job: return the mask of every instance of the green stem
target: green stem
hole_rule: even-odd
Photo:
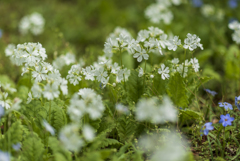
[[[12,133],[8,132],[8,150],[10,153],[11,143],[11,134]],[[11,112],[8,116],[8,127],[12,126],[11,125]]]
[[[209,147],[211,155],[211,160],[213,161],[213,152],[212,151],[210,139],[208,135],[207,134],[207,138],[209,143]]]
[[[184,71],[185,65],[186,53],[186,49],[184,49],[184,57],[183,66],[183,70],[182,77],[184,77]]]
[[[145,59],[145,63],[144,74],[144,78],[143,87],[145,87],[145,82],[146,76],[145,71],[146,73],[146,61]]]
[[[221,156],[222,154],[222,158],[224,158],[225,147],[226,145],[226,141],[225,138],[226,140],[225,132],[225,128],[224,126],[224,131],[222,132],[224,132],[223,145],[222,150],[223,148],[222,152]]]
[[[7,140],[5,138],[6,138],[6,134],[7,128],[6,130],[7,126],[7,117],[6,115],[6,120],[4,121],[4,141],[5,149],[7,149]]]
[[[50,101],[49,104],[50,102],[49,113],[49,118],[48,123],[51,124],[51,99]]]
[[[121,63],[121,67],[122,65],[122,48],[120,46],[120,51]]]

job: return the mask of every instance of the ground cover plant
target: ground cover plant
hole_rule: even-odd
[[[0,12],[6,15],[0,23],[0,128],[0,161],[82,161],[143,161],[147,160],[156,161],[205,161],[240,160],[240,137],[239,133],[240,111],[240,88],[239,84],[240,72],[240,54],[239,50],[240,36],[239,10],[238,0],[219,0],[213,1],[195,0],[109,1],[96,0],[88,2],[73,0],[69,1],[59,0],[49,1],[28,1],[22,2],[4,1],[0,2]],[[12,8],[16,9],[8,14]]]

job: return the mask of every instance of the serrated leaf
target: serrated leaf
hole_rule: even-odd
[[[107,147],[111,145],[117,144],[120,145],[124,145],[117,140],[109,138],[106,138],[102,140],[101,148]]]
[[[174,74],[176,75],[170,77],[168,85],[167,90],[168,95],[170,96],[174,104],[179,107],[186,107],[188,106],[188,102],[187,91],[183,82],[183,78],[181,77],[179,73]]]
[[[136,125],[132,122],[129,120],[132,118],[125,116],[123,116],[119,118],[117,128],[118,134],[120,138],[120,141],[123,143],[130,141],[133,139],[134,134],[136,127]]]
[[[198,112],[191,110],[187,109],[185,110],[179,110],[180,112],[180,118],[182,121],[191,120],[198,120],[202,119],[202,114]]]
[[[22,156],[21,156],[24,161],[42,161],[43,159],[44,146],[41,141],[41,140],[36,133],[32,132],[26,137],[23,143],[22,150]]]
[[[144,91],[143,82],[143,77],[138,77],[138,72],[134,70],[131,70],[131,74],[128,79],[129,79],[127,83],[127,92],[131,102],[137,102],[138,100],[142,95]]]

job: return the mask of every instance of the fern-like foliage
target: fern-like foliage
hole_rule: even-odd
[[[191,110],[187,109],[185,110],[179,110],[180,112],[180,120],[182,121],[195,120],[199,120],[203,118],[201,117],[203,117],[201,113]]]
[[[9,146],[11,147],[13,143],[14,144],[18,143],[22,141],[23,132],[23,128],[20,121],[16,121],[18,122],[13,123],[6,133],[4,135],[4,139],[3,137],[0,141],[0,149],[5,150],[7,150],[8,145]],[[6,145],[7,142],[7,147]]]
[[[128,79],[129,79],[127,83],[127,88],[128,96],[131,102],[135,102],[136,103],[140,97],[141,97],[144,92],[143,79],[142,77],[138,77],[138,72],[134,70],[133,71],[132,69],[131,74]]]
[[[132,140],[136,127],[136,126],[132,121],[131,123],[131,119],[133,120],[132,116],[121,116],[118,121],[117,129],[118,133],[119,138],[120,136],[120,141],[123,143],[127,141],[127,142]]]
[[[168,95],[169,95],[176,106],[181,107],[187,107],[188,103],[187,91],[184,84],[183,79],[180,75],[181,74],[177,73],[175,75],[170,77],[167,90]]]
[[[32,132],[31,132],[25,139],[23,143],[22,150],[22,156],[21,156],[23,161],[42,161],[43,159],[44,146],[41,141],[41,140],[36,133]]]

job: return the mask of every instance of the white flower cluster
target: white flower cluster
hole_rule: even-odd
[[[53,64],[53,67],[59,70],[61,70],[65,65],[69,65],[76,62],[76,59],[74,54],[70,52],[66,53],[68,54],[62,55],[61,55],[54,60],[52,64]]]
[[[13,63],[19,66],[24,66],[23,69],[22,75],[26,73],[30,73],[31,77],[34,81],[34,83],[31,89],[31,93],[28,94],[29,97],[27,103],[31,102],[33,96],[35,98],[40,98],[43,93],[43,96],[49,100],[53,100],[53,99],[58,97],[60,93],[59,91],[59,87],[60,89],[64,95],[68,94],[67,80],[61,77],[61,75],[57,69],[54,69],[52,65],[43,61],[47,58],[45,47],[44,49],[40,43],[26,43],[24,44],[20,44],[16,46],[18,47],[12,51],[14,52],[10,52],[10,50],[7,50],[10,47],[7,47],[6,51],[6,55],[10,56]],[[39,83],[43,81],[44,81],[48,82],[45,84]]]
[[[229,23],[228,27],[234,31],[234,34],[233,32],[232,37],[233,41],[234,41],[238,44],[240,44],[240,23],[237,21],[231,21],[233,22]]]
[[[151,155],[150,156],[149,160],[154,161],[159,161],[159,158],[161,158],[161,160],[168,161],[184,161],[188,160],[188,154],[187,150],[182,147],[188,146],[186,140],[181,138],[180,137],[177,133],[175,133],[168,131],[170,132],[163,132],[160,134],[153,134],[150,136],[146,135],[140,138],[139,141],[138,145],[147,155]]]
[[[82,146],[84,145],[84,141],[79,134],[79,126],[76,124],[69,124],[65,126],[60,130],[59,137],[59,138],[61,142],[67,150],[69,150],[75,152],[79,151]]]
[[[0,82],[0,106],[5,107],[3,108],[8,109],[12,106],[12,102],[8,97],[9,92],[11,94],[15,93],[17,91],[14,87],[13,89],[9,83],[3,84]]]
[[[171,6],[174,5],[179,5],[181,4],[181,0],[157,0],[157,2],[147,7],[145,11],[145,15],[152,23],[156,23],[156,24],[161,22],[162,21],[166,24],[170,24],[173,18],[173,14],[170,9]]]
[[[93,81],[98,80],[96,81],[100,82],[101,87],[103,88],[108,84],[109,80],[111,74],[115,76],[116,78],[116,82],[119,83],[123,81],[127,81],[129,76],[130,76],[130,70],[129,70],[126,68],[121,68],[116,61],[113,65],[111,59],[108,59],[104,56],[99,56],[98,58],[98,62],[94,62],[93,65],[88,66],[84,68],[81,68],[81,66],[79,64],[75,65],[74,64],[68,72],[67,79],[69,79],[69,82],[74,85],[78,84],[82,79],[82,75],[84,76],[85,80],[89,80]]]
[[[19,24],[19,29],[20,33],[24,35],[28,33],[29,32],[30,32],[34,35],[38,35],[42,33],[44,31],[44,27],[45,21],[41,14],[40,14],[36,12],[30,15],[24,16],[21,20]]]
[[[172,103],[168,97],[164,97],[163,99],[163,103],[161,104],[158,103],[158,99],[154,97],[146,99],[142,99],[137,103],[136,108],[136,119],[139,121],[149,121],[153,123],[159,124],[160,123],[165,123],[165,121],[175,122],[177,119],[177,111],[174,107]]]
[[[60,131],[59,138],[61,142],[67,150],[74,151],[72,152],[77,152],[84,146],[86,142],[92,142],[95,137],[95,129],[90,126],[91,125],[86,124],[81,127],[83,128],[80,128],[78,124],[74,124],[72,123],[63,127]],[[82,135],[84,136],[80,136],[79,129],[82,129]],[[84,140],[85,138],[85,142]]]
[[[88,88],[82,88],[84,89],[80,89],[79,92],[74,94],[70,101],[70,104],[68,109],[68,113],[70,117],[73,122],[79,122],[84,115],[87,114],[91,117],[90,118],[94,120],[100,118],[105,108],[103,104],[101,96],[97,94],[92,89]],[[81,99],[78,97],[81,96]]]
[[[161,64],[161,66],[158,70],[158,72],[161,76],[163,80],[168,79],[169,79],[170,75],[170,71],[174,73],[179,72],[181,76],[185,78],[187,76],[188,72],[188,68],[191,66],[193,68],[194,72],[198,72],[200,67],[199,62],[198,64],[198,59],[194,58],[189,60],[185,60],[185,62],[181,64],[177,64],[179,63],[179,59],[177,58],[175,58],[171,61],[173,65],[171,70],[163,64]]]

